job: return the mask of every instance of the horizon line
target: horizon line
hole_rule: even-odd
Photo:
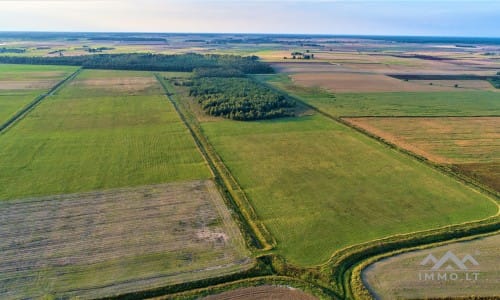
[[[500,39],[500,36],[491,36],[449,35],[437,35],[403,34],[389,34],[385,35],[379,34],[353,34],[331,33],[303,33],[257,32],[187,32],[181,31],[177,32],[159,31],[78,31],[61,31],[57,30],[53,31],[43,30],[0,30],[0,33],[49,33],[72,34],[85,34],[108,33],[142,34],[190,34],[211,35],[215,34],[224,35],[273,35],[296,36],[307,36],[330,37],[411,37],[434,38],[469,38]]]

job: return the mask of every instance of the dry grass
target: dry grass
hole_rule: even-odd
[[[488,81],[484,80],[410,80],[409,83],[417,84],[426,87],[428,91],[431,83],[433,87],[447,88],[447,90],[465,89],[472,90],[483,90],[500,91],[500,90],[494,88]],[[456,89],[455,85],[459,85]]]
[[[10,201],[0,203],[0,226],[2,234],[0,238],[0,293],[3,299],[38,298],[48,295],[63,297],[79,295],[82,299],[133,291],[229,273],[246,268],[250,263],[240,234],[212,181],[192,181],[187,182],[78,194]]]
[[[337,64],[325,63],[315,63],[287,62],[285,63],[273,63],[272,66],[276,71],[284,73],[326,73],[347,72],[352,70]]]
[[[345,118],[349,122],[400,147],[440,164],[451,164],[455,170],[475,179],[500,192],[500,117],[466,117],[420,118],[381,118]]]
[[[43,89],[47,89],[51,87],[61,80],[57,79],[49,80],[4,80],[0,81],[0,91],[5,90],[9,91],[10,90],[24,90]]]
[[[398,57],[392,53],[350,52],[314,52],[315,56],[315,60],[305,61],[292,60],[290,59],[285,60],[281,57],[289,52],[271,51],[258,55],[269,61],[272,61],[279,71],[288,73],[303,72],[324,72],[324,65],[330,65],[329,69],[333,71],[358,72],[376,74],[392,74],[396,73],[421,74],[463,74],[490,75],[494,74],[495,68],[500,68],[500,63],[494,61],[490,59],[485,59],[484,56],[458,56],[452,52],[429,52],[422,51],[406,53],[404,54],[409,55],[417,54],[450,58],[454,60],[429,60],[410,57]],[[308,68],[303,70],[297,69],[297,66],[308,66]],[[397,55],[401,55],[400,51]]]
[[[375,118],[346,118],[347,121],[395,144],[425,157],[437,163],[451,163],[455,164],[500,161],[500,117],[453,117],[431,118],[391,118],[377,117]]]
[[[240,288],[232,291],[224,292],[223,293],[202,298],[204,300],[266,300],[270,299],[277,300],[312,300],[316,299],[316,298],[299,290],[292,288],[286,287],[270,286],[266,285],[266,286]]]
[[[457,164],[452,166],[458,171],[479,181],[492,188],[496,191],[500,192],[500,161],[495,162],[487,163],[475,163]]]
[[[406,253],[382,260],[368,267],[363,273],[363,278],[369,285],[378,298],[383,299],[424,299],[432,297],[459,297],[480,296],[484,297],[493,296],[498,297],[500,283],[498,257],[498,246],[500,242],[500,234],[466,242],[460,242],[434,248]],[[440,273],[457,273],[458,280],[419,280],[419,273],[438,273],[430,271],[432,265],[422,266],[421,261],[431,253],[439,260],[449,249],[461,259],[468,254],[472,255],[479,263],[477,267],[467,264],[468,272],[458,270],[446,272],[441,269]],[[465,274],[469,272],[469,278],[473,278],[472,272],[479,272],[478,280],[465,280]]]
[[[76,67],[56,66],[44,66],[16,65],[0,64],[0,124],[2,124],[18,112],[29,103],[42,94],[46,93],[53,86],[76,70]]]
[[[104,70],[86,70],[79,75],[68,87],[71,90],[80,91],[84,95],[112,96],[135,95],[154,95],[163,94],[162,90],[151,72],[139,71],[126,71]]]
[[[156,78],[152,77],[117,77],[113,78],[103,78],[93,79],[75,80],[71,85],[76,85],[91,89],[102,89],[120,92],[130,93],[134,93],[139,92],[150,89],[157,86]]]

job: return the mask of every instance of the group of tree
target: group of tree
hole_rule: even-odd
[[[160,42],[167,43],[167,39],[163,38],[155,37],[141,37],[121,36],[100,36],[96,37],[92,37],[88,38],[88,40],[93,41],[109,41],[128,42]]]
[[[104,51],[113,50],[116,48],[110,47],[100,47],[94,48],[87,46],[83,46],[82,49],[90,53],[99,53]]]
[[[314,59],[314,54],[310,53],[310,50],[306,50],[306,53],[295,51],[290,54],[292,59]],[[285,59],[287,59],[286,55],[284,58]]]
[[[190,72],[198,68],[225,68],[234,69],[246,74],[273,73],[273,69],[267,64],[260,62],[256,56],[245,57],[229,55],[204,55],[192,53],[177,55],[149,54],[132,53],[130,54],[101,54],[77,56],[52,57],[0,56],[0,63],[25,64],[68,65],[79,66],[92,69],[111,69],[134,70],[159,71],[181,71]]]
[[[267,74],[275,72],[271,66],[258,60],[256,56],[245,57],[230,55],[220,55],[212,54],[204,55],[191,53],[178,55],[146,54],[132,53],[134,54],[100,54],[76,56],[43,57],[11,56],[0,56],[0,63],[62,65],[71,65],[94,69],[115,69],[132,70],[193,72],[193,79],[189,81],[190,94],[196,98],[202,107],[208,114],[238,120],[248,120],[267,119],[294,115],[295,101],[283,94],[248,77],[247,74]]]
[[[22,53],[26,52],[26,49],[20,48],[9,48],[4,47],[0,48],[0,53]]]
[[[495,88],[500,89],[500,71],[499,73],[498,71],[497,76],[492,76],[488,78],[488,80]]]
[[[276,91],[248,77],[200,77],[194,79],[190,88],[190,95],[197,99],[204,111],[210,115],[223,117],[235,120],[251,120],[266,119],[290,116],[294,116],[295,101],[291,99],[284,94]]]
[[[246,76],[244,72],[239,69],[228,66],[226,67],[202,68],[195,68],[193,72],[195,78],[210,77],[244,77]]]

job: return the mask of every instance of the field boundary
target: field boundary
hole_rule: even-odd
[[[343,118],[364,118],[361,116],[345,117],[347,116],[337,117],[332,115],[306,102],[297,96],[287,93],[289,97],[291,97],[300,103],[323,116],[333,121],[343,125],[375,140],[387,147],[411,157],[434,169],[439,171],[444,174],[459,181],[467,186],[477,189],[481,192],[497,199],[500,199],[500,192],[495,191],[475,180],[474,179],[454,171],[450,168],[446,166],[433,163],[426,158],[396,145],[388,141],[381,137],[352,124]],[[262,83],[273,89],[282,91],[281,89],[261,80]],[[412,117],[414,116],[392,116],[392,118],[405,118]],[[474,116],[477,117],[498,117],[493,115],[491,116]],[[386,116],[374,116],[372,117],[386,118]],[[428,116],[419,116],[422,118],[426,118]],[[498,205],[492,198],[491,201]],[[448,116],[451,117],[462,117],[460,116]],[[437,117],[446,117],[444,116],[434,116]],[[370,116],[365,116],[363,117],[367,118]]]
[[[374,292],[362,276],[362,272],[368,267],[373,264],[383,259],[413,251],[423,250],[438,247],[455,243],[460,242],[471,241],[482,238],[496,235],[500,233],[500,231],[493,231],[487,233],[481,234],[450,240],[413,247],[403,248],[371,257],[354,267],[351,276],[351,282],[353,282],[360,287],[360,291],[358,292],[358,296],[360,296],[360,299],[373,299]]]
[[[455,171],[450,167],[447,166],[447,165],[435,163],[431,161],[425,157],[403,148],[383,138],[347,121],[341,118],[337,121],[359,132],[376,140],[390,148],[405,154],[416,159],[421,162],[439,171],[444,174],[449,176],[459,181],[468,186],[478,189],[482,192],[497,199],[500,197],[500,192],[496,191],[489,187],[472,178]]]
[[[169,299],[190,300],[199,299],[199,298],[240,288],[267,285],[282,287],[292,287],[297,288],[307,293],[318,297],[321,299],[340,299],[339,296],[333,293],[329,290],[322,287],[316,286],[304,280],[287,276],[274,275],[268,275],[266,276],[262,276],[229,282],[207,287],[169,295],[154,298],[154,300],[165,300]]]
[[[240,232],[212,179],[203,179],[96,190],[86,192],[21,198],[0,202],[0,210],[5,218],[1,220],[2,236],[0,245],[5,252],[4,257],[0,257],[0,273],[5,272],[0,278],[0,293],[11,290],[13,296],[38,298],[45,294],[65,298],[79,296],[85,298],[112,296],[118,293],[131,293],[156,286],[173,285],[215,277],[222,277],[246,271],[255,267],[256,263],[245,246]],[[200,230],[212,232],[223,233],[226,241],[214,246],[213,241],[195,237]],[[36,277],[42,282],[64,281],[69,283],[42,291],[31,279]],[[178,263],[185,253],[195,253],[189,259],[191,263],[177,265],[173,263],[160,268],[156,264],[171,260]],[[178,222],[194,214],[197,223],[181,225],[185,230],[179,230]],[[99,274],[114,274],[130,267],[135,272],[119,274],[111,278]],[[86,280],[95,275],[95,267],[102,281]],[[207,258],[196,256],[206,252],[216,254]],[[149,219],[147,224],[142,224],[145,216]],[[133,226],[133,230],[122,229]],[[75,233],[71,238],[67,233]],[[70,257],[69,261],[60,257]]]
[[[43,100],[47,97],[55,94],[63,85],[72,80],[83,70],[80,68],[71,74],[67,77],[60,81],[45,93],[38,96],[31,102],[19,111],[15,113],[12,117],[2,124],[0,126],[0,134],[4,133],[8,129],[23,118],[32,110]]]
[[[328,261],[318,266],[320,275],[320,281],[329,282],[334,290],[347,299],[372,299],[371,295],[364,295],[366,290],[360,278],[352,279],[353,269],[365,260],[378,255],[392,251],[450,240],[500,230],[500,225],[499,194],[482,185],[470,178],[458,174],[445,167],[431,163],[425,158],[403,149],[349,123],[340,117],[336,117],[304,101],[299,97],[287,93],[290,97],[319,114],[333,121],[343,125],[368,137],[391,149],[407,155],[440,172],[483,194],[497,206],[497,213],[485,219],[467,222],[421,231],[392,235],[384,238],[372,240],[368,242],[354,245],[335,251]],[[267,86],[276,90],[280,89],[266,82],[262,81]]]
[[[335,118],[341,118],[339,119],[348,118],[396,118],[394,119],[403,118],[484,118],[489,117],[493,118],[496,117],[500,117],[500,115],[466,115],[462,116],[458,115],[432,115],[427,116],[423,115],[340,115],[342,116],[334,117]]]
[[[263,223],[259,221],[258,217],[254,209],[243,190],[223,162],[207,139],[205,138],[199,125],[194,118],[187,118],[186,113],[173,97],[174,94],[169,91],[168,83],[157,73],[154,74],[162,86],[169,100],[190,132],[200,151],[205,159],[224,198],[237,216],[237,222],[243,230],[242,231],[246,238],[248,246],[262,251],[266,251],[270,250],[276,246],[276,242],[274,238],[267,229]]]
[[[371,295],[366,294],[366,288],[363,284],[362,279],[357,277],[353,274],[354,269],[365,261],[377,256],[410,248],[421,247],[438,243],[451,242],[463,238],[471,238],[475,236],[494,232],[500,230],[500,211],[497,214],[488,218],[459,224],[455,224],[433,229],[393,235],[379,239],[372,240],[368,242],[354,245],[341,249],[333,253],[329,260],[319,267],[322,276],[327,276],[322,280],[328,280],[335,291],[344,296],[345,299],[372,299]]]

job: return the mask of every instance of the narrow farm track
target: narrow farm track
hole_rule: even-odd
[[[33,109],[43,100],[47,97],[55,94],[62,86],[71,81],[83,70],[81,68],[76,71],[52,87],[48,92],[37,97],[30,103],[25,107],[5,122],[0,125],[0,135],[4,132],[9,128],[19,121],[25,116]]]

